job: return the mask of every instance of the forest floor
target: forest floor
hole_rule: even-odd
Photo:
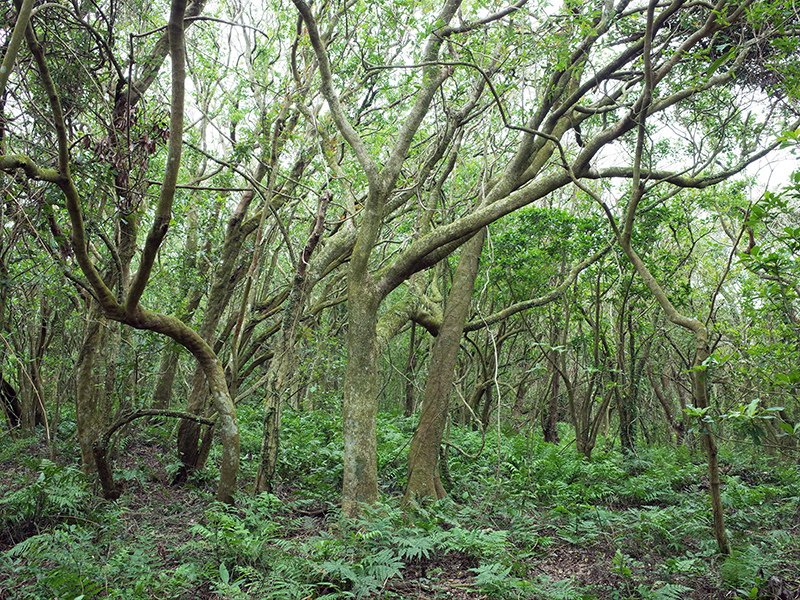
[[[98,501],[96,491],[83,488],[77,470],[34,459],[45,454],[43,446],[28,447],[26,461],[4,451],[0,457],[0,599],[173,598],[215,599],[262,598],[402,598],[470,600],[482,598],[583,599],[800,599],[800,498],[757,493],[764,485],[776,487],[767,472],[729,466],[728,477],[740,482],[751,477],[753,504],[730,515],[737,550],[727,559],[712,551],[701,527],[683,527],[693,518],[687,507],[619,501],[569,507],[532,503],[512,511],[482,500],[469,506],[451,503],[440,511],[420,509],[412,514],[399,507],[386,508],[355,523],[344,523],[334,504],[317,498],[305,498],[285,480],[274,495],[260,501],[244,500],[233,510],[211,502],[214,479],[197,477],[188,486],[171,486],[170,451],[153,440],[129,444],[117,462],[117,477],[126,487],[121,499],[112,503]],[[680,491],[703,506],[703,480]]]

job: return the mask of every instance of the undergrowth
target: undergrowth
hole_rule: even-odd
[[[569,447],[549,445],[537,438],[494,432],[483,439],[479,432],[453,426],[449,440],[464,452],[450,451],[448,460],[454,485],[446,499],[426,506],[403,507],[398,498],[404,484],[403,461],[414,424],[400,417],[381,415],[379,449],[384,499],[378,507],[365,507],[360,519],[344,520],[335,505],[341,490],[340,424],[329,413],[288,413],[285,422],[279,484],[274,495],[239,496],[235,508],[210,502],[206,493],[215,482],[201,476],[192,488],[173,489],[155,466],[134,466],[119,473],[127,491],[116,503],[100,503],[77,467],[33,458],[20,463],[4,477],[0,509],[0,598],[28,599],[141,598],[205,598],[258,599],[453,597],[564,599],[768,598],[798,585],[796,566],[800,560],[800,478],[797,467],[762,455],[723,453],[724,500],[733,554],[719,557],[713,541],[703,458],[688,448],[648,448],[624,458],[601,440],[590,462]],[[258,434],[244,434],[244,449],[257,444]],[[0,454],[5,465],[16,458]]]

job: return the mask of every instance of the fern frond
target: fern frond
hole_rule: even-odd
[[[687,597],[687,592],[691,592],[692,588],[683,585],[667,583],[653,592],[652,600],[681,600]]]

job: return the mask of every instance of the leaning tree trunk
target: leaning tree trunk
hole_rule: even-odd
[[[408,482],[403,501],[408,502],[420,500],[441,498],[446,494],[439,477],[439,453],[448,411],[449,397],[452,390],[456,361],[464,328],[468,314],[481,254],[487,231],[483,229],[464,245],[457,266],[442,322],[430,356],[429,374],[424,392],[420,417],[409,451],[408,468]]]
[[[701,435],[704,449],[706,453],[709,482],[709,486],[714,522],[714,532],[718,545],[719,551],[723,554],[730,554],[730,547],[724,521],[724,512],[721,497],[721,484],[719,472],[718,453],[716,442],[712,433],[708,431]],[[696,333],[696,351],[692,374],[692,393],[695,404],[698,408],[704,409],[709,407],[707,372],[708,359],[711,357],[707,341],[707,335],[704,330],[701,334]]]
[[[219,263],[213,274],[213,281],[203,313],[203,320],[200,326],[200,334],[207,343],[213,347],[216,329],[219,322],[230,301],[233,291],[232,281],[243,243],[249,232],[244,229],[244,221],[255,195],[255,190],[249,189],[242,194],[238,204],[228,221],[225,239]],[[180,481],[185,480],[189,472],[202,466],[206,457],[205,446],[201,441],[201,426],[198,422],[182,419],[178,429],[176,444],[182,464],[176,480]],[[187,412],[197,415],[205,414],[209,406],[209,396],[204,377],[199,367],[195,373],[186,408]],[[260,162],[252,179],[256,182],[260,182],[266,174],[266,167]]]

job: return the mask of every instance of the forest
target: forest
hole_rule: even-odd
[[[796,5],[785,0],[373,0],[5,0],[0,12],[0,599],[307,599],[366,598],[591,600],[800,599],[800,166],[800,35]]]

